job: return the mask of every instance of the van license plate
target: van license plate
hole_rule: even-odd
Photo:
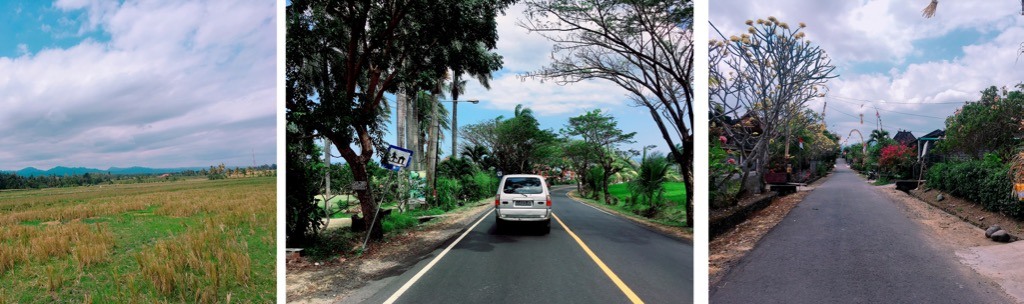
[[[529,207],[533,205],[533,201],[515,200],[514,203],[515,206],[520,207]]]

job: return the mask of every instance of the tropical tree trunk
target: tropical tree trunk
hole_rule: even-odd
[[[610,194],[609,187],[609,180],[614,173],[611,171],[612,167],[612,164],[606,160],[607,161],[601,165],[604,171],[602,178],[602,186],[603,202],[606,204],[611,204]]]
[[[396,119],[395,123],[397,136],[395,145],[399,145],[407,148],[411,148],[405,143],[406,119],[406,100],[404,93],[400,91],[400,92],[396,94]]]
[[[452,148],[449,154],[454,158],[458,156],[457,149],[458,124],[457,119],[457,112],[458,96],[453,93],[452,111],[451,128],[451,132]]]
[[[430,107],[431,114],[427,137],[428,136],[426,161],[427,189],[429,197],[436,198],[436,170],[435,172],[437,155],[438,123],[437,107],[438,103],[436,94],[435,94]]]
[[[693,174],[692,165],[688,163],[683,163],[686,165],[680,165],[682,175],[686,193],[685,197],[686,199],[685,205],[686,219],[686,227],[690,228],[694,228],[694,220],[693,215],[694,211],[693,194]],[[684,145],[684,160],[693,160],[693,152],[692,145]],[[685,148],[690,147],[692,148]]]
[[[363,215],[365,230],[369,231],[370,240],[379,240],[383,239],[383,233],[381,227],[380,219],[376,217],[377,202],[374,199],[372,190],[373,186],[373,182],[368,173],[367,164],[372,156],[372,144],[368,133],[363,132],[359,132],[360,144],[365,147],[363,155],[356,155],[351,146],[341,145],[337,146],[343,157],[351,167],[354,181],[366,181],[367,186],[365,189],[355,191],[360,204],[360,208]]]
[[[453,73],[451,88],[452,105],[451,134],[452,144],[452,148],[450,152],[453,158],[458,157],[457,142],[458,131],[457,114],[457,107],[458,101],[460,94],[460,83],[461,77],[460,73]]]
[[[423,170],[423,162],[425,159],[424,150],[422,145],[421,136],[422,131],[420,125],[418,108],[419,96],[419,92],[412,92],[412,94],[406,96],[407,100],[406,104],[408,108],[407,112],[409,117],[408,121],[409,129],[408,133],[410,148],[410,150],[414,151],[412,168],[417,171]]]

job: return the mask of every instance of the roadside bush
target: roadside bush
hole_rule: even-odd
[[[633,210],[636,214],[647,217],[653,217],[658,210],[662,202],[664,190],[663,185],[666,180],[666,175],[669,168],[668,160],[661,153],[654,153],[649,156],[645,155],[641,162],[637,178],[628,185],[628,187],[637,206],[643,206],[641,210]]]
[[[436,182],[437,197],[437,201],[432,203],[436,206],[446,211],[449,211],[458,206],[458,195],[463,188],[459,180],[445,177],[439,177]]]
[[[469,200],[477,200],[489,197],[494,196],[497,190],[499,180],[494,175],[481,171],[474,174],[470,183],[475,190]]]
[[[457,205],[457,201],[473,201],[488,197],[493,196],[496,190],[498,181],[497,177],[489,172],[480,170],[476,165],[465,158],[460,158],[456,159],[448,159],[441,162],[438,166],[438,179],[439,183],[443,179],[454,180],[458,186],[458,191],[454,192],[453,200],[449,201],[442,200],[441,204],[450,204]],[[437,188],[439,196],[442,195],[440,183]]]
[[[384,232],[389,232],[408,228],[416,226],[418,223],[418,219],[410,214],[404,213],[397,213],[393,212],[391,215],[383,219],[381,223]]]
[[[711,207],[714,209],[722,208],[734,205],[736,202],[740,184],[734,177],[741,176],[740,169],[737,165],[737,161],[729,157],[729,153],[722,148],[720,141],[713,141],[709,150],[709,185],[711,188],[709,192]]]
[[[901,144],[894,144],[881,149],[881,155],[879,161],[880,170],[886,174],[883,174],[894,179],[906,179],[912,176],[913,165],[915,161],[916,153],[914,150]]]
[[[986,160],[976,160],[961,162],[955,162],[939,163],[928,170],[926,183],[929,187],[942,190],[955,196],[980,204],[984,209],[995,212],[999,212],[1018,219],[1024,219],[1024,208],[1011,197],[1012,181],[1008,173],[1008,166],[996,157],[986,156]]]

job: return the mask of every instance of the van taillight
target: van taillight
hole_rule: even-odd
[[[498,197],[496,197],[494,205],[495,205],[495,207],[499,206],[500,202],[500,198]]]
[[[551,198],[550,195],[547,195],[546,198],[546,204],[548,207],[552,206]]]

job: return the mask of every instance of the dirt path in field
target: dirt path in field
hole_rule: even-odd
[[[430,253],[449,239],[463,230],[482,212],[493,207],[485,200],[447,215],[398,235],[392,235],[382,242],[371,244],[366,252],[360,257],[349,259],[343,258],[314,264],[301,258],[288,258],[286,279],[287,289],[287,302],[292,303],[336,303],[347,297],[350,293],[372,281],[378,280],[391,274],[400,273],[415,263],[422,256]]]

